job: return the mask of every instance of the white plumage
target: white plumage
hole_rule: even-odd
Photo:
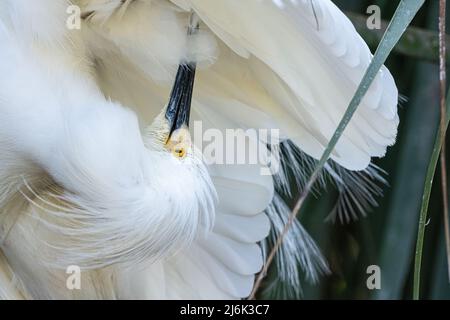
[[[160,298],[242,298],[249,295],[256,275],[264,262],[260,244],[272,230],[279,231],[286,207],[277,193],[287,189],[284,178],[260,175],[260,165],[204,165],[197,149],[193,146],[184,160],[178,159],[163,146],[169,129],[160,114],[167,102],[179,62],[196,62],[198,69],[193,99],[192,121],[201,120],[204,128],[280,128],[283,140],[289,139],[308,156],[319,158],[372,58],[368,48],[345,16],[328,0],[224,0],[218,1],[196,0],[2,0],[0,7],[0,298]],[[365,170],[373,157],[385,155],[386,147],[394,143],[398,124],[397,108],[398,92],[388,69],[383,68],[333,153],[332,160],[349,170]],[[327,272],[327,267],[314,243],[299,224],[293,230],[282,255],[288,271],[281,279],[298,286],[298,275],[294,275],[298,262],[315,281],[319,272]],[[65,270],[70,264],[83,267],[81,290],[67,290]],[[66,25],[68,6],[80,5],[83,19],[81,30],[69,30]],[[201,20],[199,32],[188,37],[186,32],[192,10]],[[290,151],[282,166],[299,174],[303,171]],[[331,166],[327,169],[338,183],[345,183]]]

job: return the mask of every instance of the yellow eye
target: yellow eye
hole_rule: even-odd
[[[166,143],[165,148],[175,157],[179,159],[184,159],[188,155],[188,151],[192,144],[191,141],[190,135],[188,130],[184,128],[174,131],[173,133]]]
[[[186,148],[180,144],[174,147],[172,152],[175,157],[182,159],[186,157]]]

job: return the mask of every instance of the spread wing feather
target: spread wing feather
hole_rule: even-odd
[[[367,46],[357,33],[348,19],[331,1],[298,0],[262,1],[255,0],[243,1],[234,0],[228,1],[187,0],[182,2],[185,9],[187,2],[206,24],[227,46],[244,59],[234,68],[229,69],[225,57],[212,67],[222,76],[228,80],[229,85],[238,80],[239,87],[247,77],[241,77],[249,71],[275,101],[276,105],[263,110],[278,120],[277,124],[304,151],[316,158],[320,157],[324,147],[334,131],[371,60],[372,56]],[[397,110],[398,94],[394,81],[388,70],[384,66],[337,147],[333,159],[346,168],[353,170],[366,169],[372,156],[383,156],[387,146],[394,143],[398,122]],[[283,120],[282,116],[294,116],[295,124]],[[252,104],[253,108],[259,108],[259,104]]]

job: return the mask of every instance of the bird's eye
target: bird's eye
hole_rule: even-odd
[[[175,157],[179,159],[184,159],[188,154],[188,149],[192,147],[191,138],[189,132],[186,128],[180,128],[182,129],[175,130],[171,136],[168,139],[166,143],[166,149]]]
[[[180,146],[175,146],[175,147],[172,152],[174,156],[180,159],[182,159],[186,157],[186,148],[183,146],[178,145]]]

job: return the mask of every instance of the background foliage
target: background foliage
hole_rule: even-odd
[[[407,99],[399,109],[401,121],[396,146],[389,148],[386,158],[374,162],[389,173],[387,180],[391,186],[385,188],[385,197],[379,199],[379,207],[375,208],[367,217],[346,225],[325,223],[324,219],[332,209],[336,201],[336,192],[331,188],[325,193],[315,198],[310,197],[302,210],[300,218],[303,224],[317,242],[330,264],[332,275],[322,278],[320,285],[310,285],[304,280],[303,285],[303,294],[305,299],[412,299],[413,264],[420,208],[426,172],[439,122],[439,67],[432,53],[437,46],[434,38],[422,37],[414,38],[407,35],[403,44],[387,61],[387,65],[393,74],[400,91]],[[439,178],[441,173],[437,170],[430,204],[429,221],[426,231],[422,273],[421,299],[450,299],[450,288],[447,270]],[[370,4],[380,5],[383,20],[390,21],[399,1],[385,0],[333,0],[342,10],[362,15]],[[439,2],[435,0],[428,0],[414,20],[413,25],[419,28],[437,32]],[[381,290],[369,291],[366,286],[367,267],[374,264],[381,267]],[[363,36],[374,51],[378,43],[373,35],[363,32]],[[271,270],[270,277],[276,277],[276,271]]]

